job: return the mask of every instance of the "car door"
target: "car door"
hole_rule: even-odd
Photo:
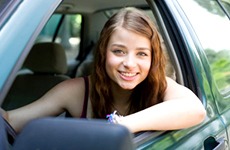
[[[191,3],[190,7],[185,8],[186,6],[183,1],[179,0],[179,2],[187,16],[192,26],[195,31],[201,45],[203,49],[200,49],[205,55],[208,61],[206,68],[210,68],[206,72],[210,74],[210,79],[209,84],[210,82],[211,91],[213,95],[220,118],[223,122],[228,131],[227,132],[227,137],[229,137],[230,120],[229,116],[230,108],[230,102],[229,104],[230,99],[229,94],[230,96],[230,73],[229,75],[230,70],[229,66],[230,62],[230,42],[229,44],[230,26],[229,16],[230,8],[230,1],[201,1],[197,0]],[[194,12],[189,11],[189,8],[192,6],[196,7],[196,11]],[[205,18],[202,22],[201,18]]]
[[[207,11],[206,4],[210,10],[221,9],[216,1],[206,1],[192,0],[186,1],[180,0],[176,1],[166,0],[147,0],[152,9],[154,14],[157,18],[162,35],[171,57],[174,63],[174,67],[177,73],[177,82],[181,83],[189,88],[199,97],[207,111],[207,115],[205,121],[200,125],[190,128],[176,131],[156,132],[149,132],[143,133],[134,138],[138,148],[139,149],[211,149],[217,148],[218,149],[228,149],[228,135],[226,131],[226,124],[229,124],[227,120],[229,118],[226,111],[229,107],[225,106],[225,109],[222,109],[222,114],[220,111],[219,101],[224,101],[223,97],[219,96],[215,81],[212,72],[212,67],[207,59],[206,50],[202,43],[200,35],[196,33],[191,19],[195,19],[198,27],[206,23],[207,19],[200,12],[193,18],[189,16],[190,14],[194,15],[195,12],[200,10]],[[207,36],[210,36],[211,30]]]
[[[230,23],[229,19],[230,9],[230,1],[212,1],[210,2],[206,1],[198,4],[203,7],[207,11],[198,10],[201,11],[200,15],[206,16],[206,21],[204,21],[202,25],[198,24],[196,17],[192,16],[195,14],[188,14],[195,30],[197,34],[200,39],[201,44],[204,48],[204,52],[208,60],[210,68],[212,79],[211,85],[217,108],[222,120],[227,128],[227,133],[229,136],[230,126],[230,102],[230,66],[229,68],[230,60],[230,45],[229,41],[230,29]]]

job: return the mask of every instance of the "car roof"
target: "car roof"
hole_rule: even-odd
[[[57,10],[57,12],[62,13],[91,13],[95,12],[112,8],[126,7],[130,6],[141,7],[147,6],[147,4],[146,0],[63,0],[63,1],[60,5]]]

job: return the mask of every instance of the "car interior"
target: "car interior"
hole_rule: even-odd
[[[18,74],[2,106],[4,109],[9,110],[18,108],[30,103],[39,98],[43,95],[50,89],[57,84],[65,80],[71,78],[65,74],[67,71],[67,61],[64,49],[60,44],[49,42],[44,43],[36,43],[32,48],[28,56],[28,57],[24,63],[23,68],[20,74]]]

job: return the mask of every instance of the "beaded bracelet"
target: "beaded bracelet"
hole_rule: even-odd
[[[113,113],[107,115],[106,118],[108,118],[108,122],[117,124],[118,122],[119,124],[120,117],[124,117],[116,114],[117,113],[116,109]]]

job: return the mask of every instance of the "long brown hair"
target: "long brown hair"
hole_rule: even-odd
[[[94,65],[94,69],[91,78],[91,95],[90,97],[92,105],[93,113],[93,117],[98,118],[105,118],[107,114],[111,113],[112,109],[112,103],[113,99],[111,90],[110,86],[110,79],[107,74],[105,68],[106,57],[106,53],[107,45],[109,41],[111,36],[117,27],[122,27],[126,29],[146,37],[151,41],[152,51],[152,58],[151,67],[148,75],[145,80],[135,87],[131,95],[130,99],[130,103],[129,114],[139,111],[163,101],[164,93],[166,88],[165,67],[165,59],[163,54],[159,35],[155,26],[149,17],[145,13],[138,9],[134,8],[123,8],[109,19],[104,26],[103,30],[101,32],[99,40],[97,46],[95,50]]]

